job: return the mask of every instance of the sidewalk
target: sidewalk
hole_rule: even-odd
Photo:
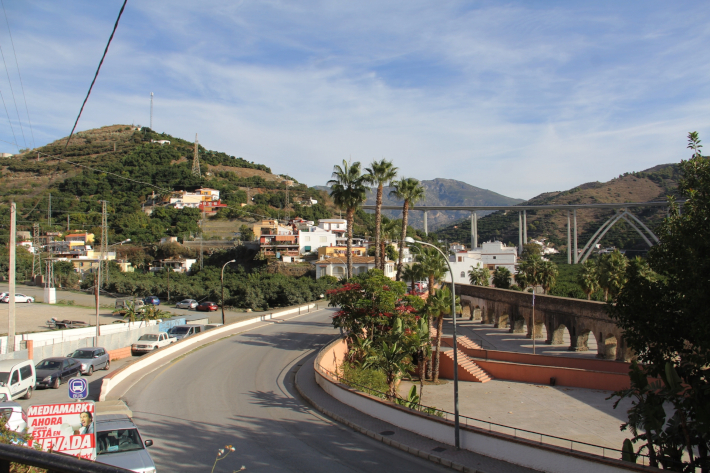
[[[456,450],[453,446],[440,443],[397,427],[369,416],[332,398],[316,383],[313,363],[316,353],[303,360],[303,364],[295,375],[295,385],[301,396],[317,410],[336,421],[370,437],[399,449],[454,469],[460,471],[475,473],[534,473],[534,470],[484,456],[465,450]]]

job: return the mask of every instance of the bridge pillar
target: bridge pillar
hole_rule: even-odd
[[[567,212],[567,264],[572,264],[572,229],[570,224],[570,220],[569,209]]]
[[[428,211],[425,210],[424,213],[424,225],[425,235],[429,236],[428,235],[428,231],[427,218]]]
[[[477,221],[477,213],[472,211],[471,216],[471,248],[472,250],[478,247]]]
[[[526,210],[523,210],[523,243],[526,244],[528,243],[527,230],[526,214]]]
[[[570,334],[570,339],[571,343],[568,351],[578,351],[576,352],[584,351],[589,351],[588,344],[589,331],[581,335],[576,335]]]
[[[574,264],[578,264],[579,259],[578,248],[578,242],[577,221],[577,213],[575,208],[573,212],[574,218],[574,243],[573,247],[574,253]]]
[[[518,257],[521,257],[523,249],[523,233],[522,227],[523,229],[522,218],[522,213],[523,212],[519,211],[519,240],[518,253]]]

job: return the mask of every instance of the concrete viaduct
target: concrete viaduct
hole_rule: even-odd
[[[547,333],[546,345],[562,345],[565,330],[569,331],[570,351],[587,351],[589,336],[593,336],[597,343],[599,358],[629,362],[633,355],[632,351],[626,346],[622,331],[607,314],[607,303],[544,295],[535,295],[535,338],[541,340],[544,326]],[[493,323],[496,328],[509,327],[511,333],[527,333],[528,339],[533,337],[532,322],[532,293],[478,286],[456,284],[456,292],[460,297],[464,315],[485,324]]]
[[[567,248],[568,264],[583,263],[590,255],[595,246],[609,230],[618,222],[623,219],[640,235],[649,246],[658,243],[658,238],[645,224],[629,211],[630,208],[643,207],[669,207],[669,202],[638,202],[634,203],[618,203],[531,205],[493,206],[412,206],[409,211],[424,211],[424,230],[428,236],[427,215],[429,210],[452,211],[469,211],[471,215],[471,248],[478,248],[478,233],[477,229],[478,211],[518,211],[519,217],[519,250],[528,242],[526,210],[567,210]],[[589,209],[592,208],[618,210],[615,214],[602,225],[587,243],[580,252],[578,246],[577,209]],[[401,206],[382,205],[382,210],[401,210]],[[375,205],[364,205],[363,210],[375,210]]]

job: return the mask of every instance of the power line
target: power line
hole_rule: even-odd
[[[20,116],[19,111],[14,93],[14,90],[12,86],[8,68],[7,67],[3,50],[0,44],[0,56],[2,57],[3,63],[5,67],[9,85],[10,87],[11,93],[16,110],[17,115],[19,124],[23,138],[23,141],[26,149],[27,144],[22,125]]]
[[[17,140],[9,115],[4,99],[4,97],[1,90],[0,91],[0,98],[2,99],[3,105],[5,109],[9,124],[12,131],[14,142],[15,140],[15,145],[18,149],[19,152],[19,145],[16,144]]]
[[[23,82],[21,77],[19,65],[11,33],[8,19],[4,5],[4,1],[0,0],[0,4],[2,4],[3,11],[5,16],[12,47],[16,63],[18,74],[20,80],[22,92],[27,114],[28,122],[30,127],[32,142],[32,146],[34,150],[35,146],[35,143],[31,121],[26,99]]]
[[[110,45],[127,2],[127,0],[125,0],[120,11],[109,39],[99,64],[94,77],[91,84],[71,132],[69,136],[65,148],[65,152],[68,147],[70,141],[73,135],[86,103],[87,102],[100,70]]]

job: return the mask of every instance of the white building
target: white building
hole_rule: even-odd
[[[454,274],[454,279],[456,283],[469,284],[468,271],[473,268],[488,268],[491,273],[498,267],[504,267],[508,269],[512,276],[516,271],[515,267],[517,260],[517,247],[508,247],[498,240],[493,242],[484,242],[481,247],[472,250],[459,252],[449,256],[449,260]]]
[[[317,252],[318,248],[323,247],[336,246],[336,234],[325,230],[319,226],[312,226],[304,230],[299,230],[299,250],[300,254],[305,254],[311,252]]]
[[[347,262],[345,257],[333,257],[320,260],[313,263],[316,269],[316,279],[328,275],[341,279],[347,277]],[[353,275],[365,273],[369,270],[375,268],[375,257],[352,256],[353,271]],[[385,268],[384,273],[387,278],[394,279],[396,275],[395,262],[387,260],[385,263]]]

